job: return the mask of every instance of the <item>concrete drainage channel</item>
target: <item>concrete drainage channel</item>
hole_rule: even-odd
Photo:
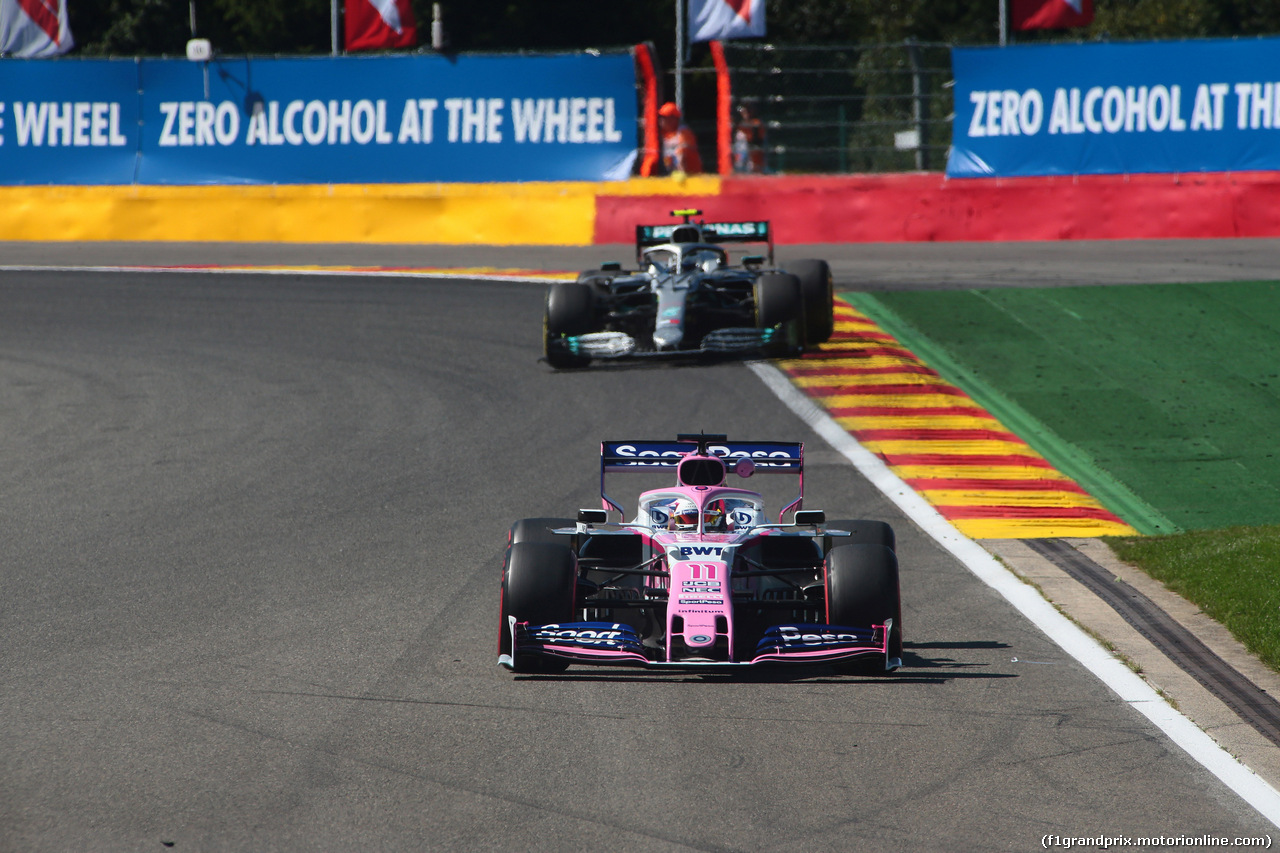
[[[1145,595],[1130,585],[1118,581],[1114,575],[1082,552],[1061,539],[1027,540],[1026,545],[1085,586],[1113,609],[1171,660],[1234,711],[1242,719],[1273,743],[1280,745],[1280,703],[1227,663],[1190,631],[1172,618]]]

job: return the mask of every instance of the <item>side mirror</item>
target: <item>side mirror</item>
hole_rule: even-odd
[[[760,266],[764,264],[766,260],[765,256],[759,255],[750,255],[742,257],[742,264],[747,267]]]
[[[825,512],[821,510],[811,510],[809,511],[797,511],[794,516],[794,523],[797,525],[820,525],[825,523]]]
[[[601,271],[608,272],[616,272],[621,271],[622,267],[620,262],[612,261],[608,262],[602,263],[600,267]]]
[[[602,509],[579,509],[577,515],[577,522],[584,524],[592,524],[590,523],[602,524],[607,522],[607,511]]]
[[[755,464],[750,458],[742,457],[735,463],[734,470],[738,477],[745,478],[752,476],[755,471]]]

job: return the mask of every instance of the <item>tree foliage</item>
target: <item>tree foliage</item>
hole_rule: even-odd
[[[452,51],[535,51],[617,47],[652,41],[667,68],[673,59],[675,0],[444,0],[441,4]],[[965,44],[990,44],[998,39],[998,0],[768,0],[769,40],[785,43],[887,43],[908,40]],[[1095,0],[1096,20],[1086,31],[1017,33],[1017,42],[1069,39],[1136,39],[1258,35],[1280,33],[1280,3],[1261,3],[1256,0]],[[196,0],[197,32],[224,54],[316,54],[330,51],[330,0]],[[68,0],[72,29],[81,55],[181,55],[190,35],[190,0]],[[429,44],[431,0],[413,0],[422,41]]]

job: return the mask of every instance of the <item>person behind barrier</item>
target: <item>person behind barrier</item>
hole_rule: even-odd
[[[735,125],[732,147],[733,168],[736,173],[763,173],[765,154],[765,126],[755,115],[753,109],[748,103],[740,103],[737,108],[738,119]]]
[[[669,174],[680,172],[687,174],[697,174],[703,170],[698,150],[696,137],[690,128],[683,124],[681,112],[674,103],[668,102],[659,109],[659,122],[662,145],[663,164]]]

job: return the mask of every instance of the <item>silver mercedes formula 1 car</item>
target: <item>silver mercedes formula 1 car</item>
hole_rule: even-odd
[[[617,262],[580,274],[576,282],[557,282],[548,293],[544,324],[545,360],[556,369],[585,367],[594,359],[736,354],[756,354],[771,357],[791,355],[830,339],[833,329],[833,283],[829,265],[820,259],[789,262],[784,270],[774,267],[772,233],[769,221],[721,222],[694,221],[700,210],[675,210],[681,224],[636,226],[637,270],[627,271]],[[722,244],[766,244],[768,255],[747,255],[734,264]]]

